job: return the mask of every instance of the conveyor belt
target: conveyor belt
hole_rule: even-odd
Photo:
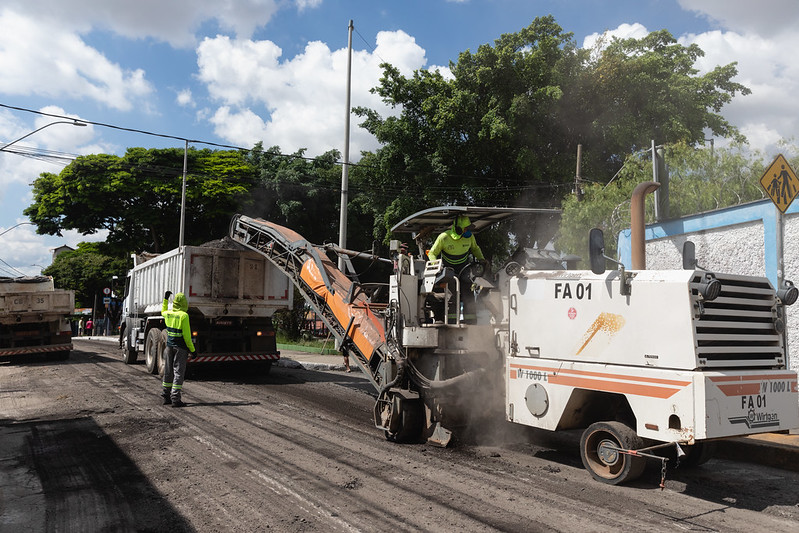
[[[262,254],[289,277],[309,305],[336,339],[338,347],[345,350],[370,379],[377,391],[383,392],[396,381],[396,369],[393,363],[398,362],[399,352],[386,342],[385,330],[382,319],[377,316],[384,307],[371,304],[366,294],[342,272],[336,266],[327,256],[323,248],[310,243],[294,231],[270,222],[237,214],[231,222],[230,237],[245,246]]]

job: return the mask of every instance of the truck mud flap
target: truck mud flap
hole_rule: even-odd
[[[67,351],[71,351],[74,345],[70,344],[39,346],[35,346],[0,349],[0,356],[5,356],[20,355],[42,353],[49,353]]]
[[[190,363],[212,363],[225,362],[264,361],[275,361],[280,359],[280,352],[267,354],[223,354],[201,355],[189,360]]]

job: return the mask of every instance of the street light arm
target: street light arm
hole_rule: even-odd
[[[72,121],[57,121],[46,124],[43,126],[32,131],[27,134],[0,147],[0,151],[3,151],[10,146],[50,126],[63,123],[83,127],[87,126],[87,124],[76,120]]]
[[[15,228],[22,225],[36,225],[31,222],[21,222],[17,224],[14,224],[16,225],[10,227],[1,233],[0,232],[0,236],[1,236]]]

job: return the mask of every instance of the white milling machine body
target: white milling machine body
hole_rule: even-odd
[[[595,479],[612,485],[631,480],[643,473],[647,458],[681,460],[684,465],[700,464],[712,456],[712,439],[788,430],[799,426],[799,396],[796,372],[787,368],[784,306],[795,302],[798,290],[790,284],[776,291],[765,277],[733,275],[692,268],[684,270],[604,270],[602,234],[592,234],[592,271],[551,269],[559,259],[554,253],[528,249],[518,255],[491,282],[477,276],[477,323],[431,321],[422,302],[429,299],[439,267],[424,260],[422,242],[462,211],[481,229],[502,219],[499,208],[444,207],[425,210],[396,225],[394,231],[412,231],[420,246],[420,256],[415,259],[394,244],[396,268],[390,284],[390,302],[401,317],[397,337],[418,377],[414,380],[427,407],[427,438],[445,445],[450,431],[474,405],[464,401],[468,396],[485,397],[477,388],[494,389],[503,403],[507,421],[548,430],[584,429],[580,445],[583,463]],[[449,282],[443,297],[449,309],[474,296],[468,289]],[[456,384],[460,400],[448,399],[423,379]],[[545,210],[512,210],[511,216],[545,214]],[[469,360],[467,368],[452,364],[458,360]],[[564,265],[575,258],[561,258]]]

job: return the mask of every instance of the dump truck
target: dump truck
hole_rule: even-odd
[[[275,311],[292,308],[293,292],[288,278],[262,256],[226,239],[199,246],[184,246],[156,256],[134,255],[134,266],[127,275],[123,303],[120,339],[124,362],[133,365],[143,353],[148,372],[163,374],[164,354],[167,337],[164,320],[161,314],[165,291],[183,292],[188,298],[190,323],[197,356],[191,359],[189,367],[204,364],[248,364],[263,373],[268,373],[274,361],[280,360],[272,319]]]
[[[71,329],[68,319],[74,309],[74,291],[55,288],[53,278],[49,276],[25,276],[23,277],[0,277],[0,357],[13,357],[18,358],[34,354],[47,354],[51,359],[64,360],[68,358],[73,347],[71,339]]]
[[[450,226],[457,215],[469,216],[478,234],[493,224],[526,219],[530,225],[553,215],[553,210],[447,206],[423,210],[393,226],[393,233],[416,241],[418,252],[413,252],[399,239],[392,241],[387,301],[378,301],[379,291],[354,279],[351,258],[368,255],[328,245],[313,245],[291,230],[264,220],[237,215],[230,226],[232,238],[261,253],[288,275],[346,352],[366,374],[377,392],[373,421],[389,440],[449,445],[454,433],[492,419],[552,431],[579,430],[581,461],[594,479],[607,484],[625,483],[641,475],[648,461],[659,461],[665,477],[666,464],[696,465],[710,459],[717,439],[781,431],[799,427],[799,395],[796,372],[787,367],[784,307],[795,302],[799,291],[789,283],[775,290],[767,278],[709,271],[699,268],[687,252],[683,271],[614,268],[607,271],[603,235],[592,231],[589,254],[592,270],[574,270],[577,261],[545,247],[521,248],[492,276],[479,264],[466,265],[470,272],[456,272],[439,261],[428,261],[425,252],[431,237]],[[476,309],[476,319],[466,320],[462,305],[468,297]],[[344,257],[345,271],[339,270],[330,255]]]

